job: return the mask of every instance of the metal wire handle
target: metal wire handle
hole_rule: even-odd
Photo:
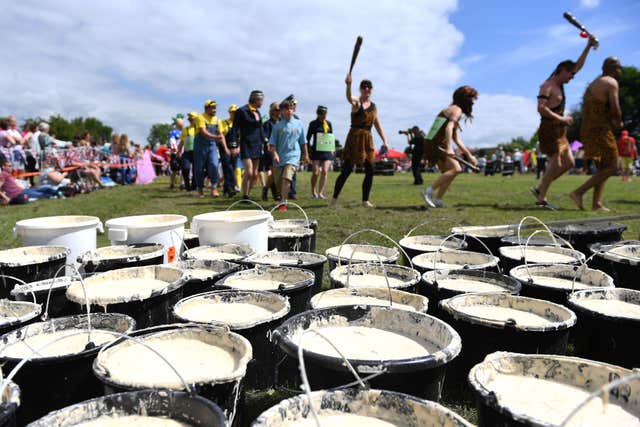
[[[3,274],[0,274],[0,277],[3,279],[8,278],[11,279],[18,281],[19,283],[23,285],[27,285],[27,283],[23,280],[17,277]],[[33,300],[33,302],[37,304],[36,296],[34,291],[31,289],[27,290],[32,294]],[[6,285],[6,282],[3,280],[3,285]]]
[[[536,217],[534,216],[526,216],[522,218],[517,227],[517,230],[518,246],[522,247],[521,242],[521,230],[523,223],[527,220],[532,220],[537,222],[548,232],[552,239],[554,245],[557,245],[554,235],[551,231],[546,224]],[[522,254],[523,258],[524,258],[524,253]]]
[[[523,259],[526,271],[530,281],[533,282],[532,274],[530,274],[528,261],[526,257],[526,252],[528,249],[530,240],[537,234],[546,232],[550,234],[555,243],[555,237],[561,240],[568,245],[571,251],[575,254],[577,252],[569,242],[563,238],[557,235],[549,230],[538,229],[529,235],[526,241],[523,251]],[[585,267],[585,262],[575,255],[576,260],[581,264],[579,268]],[[577,268],[574,276],[572,286],[572,293],[574,287],[575,281],[577,277]]]
[[[225,209],[227,211],[229,210],[236,205],[242,203],[247,203],[252,204],[260,208],[260,210],[266,210],[260,204],[252,200],[248,199],[241,199],[234,202]]]
[[[434,280],[437,280],[437,271],[436,267],[437,263],[437,254],[442,253],[444,248],[445,248],[444,243],[449,240],[457,236],[462,236],[465,241],[467,236],[473,238],[478,242],[486,249],[488,253],[492,258],[496,258],[492,252],[488,247],[482,240],[475,236],[470,234],[462,233],[452,233],[441,241],[435,256],[434,257],[433,267],[434,275]],[[502,270],[498,262],[496,266],[500,274],[502,274]],[[443,269],[439,271],[446,271]]]
[[[70,267],[75,270],[81,285],[86,305],[87,315],[87,333],[88,343],[92,341],[90,340],[91,332],[90,309],[90,304],[83,279],[76,265],[74,264],[65,264],[57,270],[51,283],[48,290],[47,298],[44,313],[42,316],[42,320],[45,321],[48,319],[48,313],[49,303],[53,285],[59,274],[63,268]]]
[[[410,236],[414,231],[420,227],[428,224],[432,222],[431,220],[427,220],[420,223],[409,230],[404,236],[405,238]]]
[[[278,202],[270,211],[270,213],[272,213],[279,207],[284,205],[285,206],[289,206],[289,205],[293,206],[301,211],[305,219],[305,226],[309,228],[311,224],[309,219],[305,211],[301,206],[296,203],[292,202]]]

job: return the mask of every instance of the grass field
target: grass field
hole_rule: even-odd
[[[400,174],[393,177],[375,177],[371,199],[379,208],[370,210],[360,207],[360,187],[363,175],[353,174],[344,190],[337,208],[328,207],[328,201],[312,200],[309,195],[309,173],[299,173],[298,178],[298,202],[310,217],[319,220],[317,251],[322,254],[329,247],[338,245],[353,232],[371,227],[399,240],[414,226],[426,222],[416,233],[421,234],[447,234],[452,226],[475,225],[492,225],[516,223],[525,215],[534,215],[544,221],[586,218],[605,214],[578,211],[566,195],[587,178],[583,176],[567,176],[562,178],[551,188],[550,201],[559,207],[560,211],[549,211],[535,207],[528,188],[535,184],[534,175],[518,176],[511,178],[464,175],[457,178],[445,200],[448,208],[426,210],[420,194],[421,187],[413,186],[411,174]],[[40,201],[24,206],[13,206],[0,209],[0,248],[20,246],[20,241],[13,238],[12,229],[17,220],[41,216],[78,214],[98,216],[104,221],[115,217],[140,214],[171,213],[182,214],[190,218],[197,214],[225,209],[232,202],[226,199],[198,198],[192,193],[168,190],[168,180],[163,178],[148,186],[135,186],[119,187],[65,200]],[[609,215],[638,213],[640,206],[639,182],[624,183],[616,176],[606,185],[605,204],[613,210]],[[453,388],[446,390],[443,402],[473,423],[477,420],[469,394],[462,389]],[[281,392],[272,390],[267,392],[248,393],[248,419],[287,396]],[[640,233],[640,222],[630,222],[624,238],[636,239]],[[390,244],[374,234],[365,234],[353,241]],[[286,213],[275,213],[276,218],[301,217],[301,213],[292,209]],[[330,196],[336,174],[331,174],[326,193]],[[109,245],[105,235],[98,238],[98,246]],[[437,176],[433,174],[424,174],[425,182],[432,182]],[[263,203],[266,209],[274,206],[274,202]],[[259,191],[254,191],[255,198],[259,197]],[[585,196],[585,205],[591,204]]]

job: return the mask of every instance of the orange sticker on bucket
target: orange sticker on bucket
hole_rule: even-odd
[[[168,248],[167,255],[167,259],[168,263],[171,263],[175,260],[176,256],[176,251],[174,246],[172,246]]]

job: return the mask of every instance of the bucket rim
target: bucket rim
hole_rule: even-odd
[[[190,296],[182,299],[175,304],[172,309],[172,313],[179,319],[184,322],[199,323],[214,325],[227,324],[232,331],[239,331],[251,329],[257,326],[279,320],[286,316],[290,311],[291,307],[288,298],[273,292],[253,291],[234,289],[224,289],[206,292]],[[241,325],[230,325],[222,321],[202,322],[198,322],[187,318],[178,313],[179,308],[193,300],[202,299],[212,299],[217,296],[224,296],[226,295],[232,295],[240,297],[260,296],[265,297],[283,304],[282,308],[267,318],[258,320],[251,322],[246,322]]]
[[[548,332],[565,330],[573,327],[577,322],[577,316],[573,311],[562,305],[545,300],[506,293],[487,292],[483,293],[477,292],[457,295],[440,301],[439,306],[443,311],[454,318],[458,321],[496,329],[506,329],[511,328],[519,331],[528,332]],[[471,299],[475,298],[480,299],[485,298],[503,299],[527,302],[546,306],[545,312],[549,312],[552,309],[562,312],[568,318],[558,321],[548,320],[550,325],[543,326],[511,324],[506,321],[495,320],[468,314],[460,310],[452,305],[458,300]]]
[[[509,276],[521,283],[524,288],[524,286],[559,291],[569,292],[572,290],[559,287],[549,286],[529,278],[529,272],[533,276],[538,270],[546,268],[553,267],[561,271],[565,269],[569,277],[574,277],[576,265],[572,264],[532,264],[530,265],[520,265],[513,268],[509,271]],[[584,290],[603,288],[615,288],[614,279],[608,274],[598,269],[589,268],[585,266],[576,267],[583,271],[576,276],[576,282],[589,287]],[[580,279],[587,274],[600,275],[605,283],[596,285],[590,282],[585,282]]]
[[[517,295],[521,292],[522,285],[519,281],[512,277],[507,275],[491,271],[484,270],[462,269],[456,270],[431,270],[427,271],[421,275],[422,283],[430,287],[435,287],[438,281],[449,276],[464,276],[469,277],[480,282],[489,282],[505,289],[505,292],[509,292],[510,294]],[[446,289],[449,291],[460,293],[470,293],[468,292],[459,292],[455,290],[437,285],[438,289]],[[485,278],[491,280],[484,281]]]
[[[503,225],[495,225],[493,226],[464,226],[454,227],[450,230],[452,234],[467,234],[476,237],[480,239],[498,239],[515,234],[515,230],[509,226]],[[483,234],[482,231],[489,231],[490,233],[488,235],[487,233]],[[495,231],[498,234],[490,234]]]
[[[58,216],[50,216],[30,218],[17,221],[15,225],[15,229],[19,233],[24,230],[40,230],[63,229],[81,228],[94,227],[98,228],[101,223],[100,217],[85,215],[60,215]],[[84,219],[83,222],[69,224],[63,222],[52,225],[37,224],[39,221],[46,220],[54,221],[60,218],[71,218]]]
[[[299,266],[306,268],[311,266],[324,265],[327,261],[327,257],[323,255],[312,252],[294,251],[269,251],[265,252],[257,252],[246,257],[243,262],[262,265],[283,266],[288,266],[292,267]],[[276,263],[270,262],[261,262],[260,259],[271,255],[276,255],[291,256],[291,259]],[[300,256],[317,259],[314,261],[304,261],[300,262]],[[298,257],[298,262],[292,259]]]
[[[183,260],[178,260],[175,266],[179,269],[183,270],[183,272],[187,277],[187,283],[194,282],[198,282],[215,281],[227,275],[239,271],[242,267],[240,264],[224,260],[191,259],[185,259]],[[191,275],[189,271],[195,269],[210,270],[210,274],[205,277],[196,277]]]
[[[556,234],[574,237],[580,237],[592,235],[596,235],[615,232],[622,233],[629,227],[625,224],[611,221],[592,223],[584,223],[578,222],[573,224],[557,225],[550,225],[549,227],[552,232]],[[597,225],[604,226],[597,230],[592,228],[599,226]],[[587,228],[580,228],[586,226]]]
[[[58,276],[57,278],[47,279],[31,282],[24,284],[17,283],[10,292],[10,296],[23,295],[30,295],[34,292],[37,296],[40,293],[48,293],[51,284],[53,281],[53,287],[51,287],[51,291],[52,295],[61,290],[66,290],[73,280],[77,280],[77,276]],[[33,289],[33,288],[43,287],[39,289]]]
[[[338,266],[329,272],[329,276],[332,281],[339,283],[342,287],[346,287],[348,273],[353,276],[360,272],[364,273],[384,277],[384,271],[379,274],[374,274],[377,272],[371,272],[372,269],[382,268],[378,262],[361,262],[360,263],[344,264]],[[403,289],[412,287],[419,283],[421,279],[421,275],[419,271],[411,267],[395,264],[385,264],[384,269],[387,273],[387,277],[396,278],[403,281],[403,284],[398,286],[392,286],[392,289]],[[402,276],[404,272],[412,278],[407,280]]]
[[[360,317],[366,316],[369,312],[385,310],[396,312],[401,316],[413,317],[412,322],[417,324],[420,319],[430,321],[432,325],[437,324],[448,333],[450,340],[448,344],[437,351],[420,357],[388,360],[356,359],[348,358],[349,361],[358,372],[377,372],[383,369],[389,374],[431,369],[446,365],[460,353],[462,345],[460,335],[447,323],[431,315],[417,312],[408,311],[385,307],[373,306],[352,305],[325,308],[306,311],[293,316],[286,320],[272,332],[275,342],[283,351],[297,360],[298,352],[298,344],[292,340],[290,334],[286,334],[284,330],[289,328],[293,324],[301,319],[307,319],[313,316],[319,316],[325,313],[339,316],[351,312]],[[340,356],[332,356],[303,349],[303,356],[306,360],[311,357],[319,364],[329,369],[347,371],[344,361]]]
[[[421,239],[429,239],[433,238],[435,242],[437,239],[441,242],[446,239],[445,243],[443,247],[444,248],[466,249],[468,247],[468,243],[464,240],[460,238],[456,237],[450,237],[442,235],[409,235],[411,236],[406,236],[399,240],[398,244],[405,249],[407,248],[412,250],[426,252],[434,252],[438,250],[430,251],[425,251],[424,249],[417,246],[415,241]],[[440,244],[438,243],[434,243],[433,247]]]
[[[350,243],[331,247],[325,251],[325,256],[330,260],[337,262],[349,262],[350,259],[352,263],[360,263],[370,261],[368,260],[361,260],[355,257],[351,258],[349,249],[368,248],[375,248],[373,253],[377,253],[380,259],[384,263],[394,263],[400,258],[400,252],[394,247],[390,247],[378,245],[364,244]]]
[[[539,251],[569,256],[573,258],[571,261],[562,262],[558,261],[553,264],[572,264],[585,262],[585,254],[577,250],[558,246],[546,245],[536,245],[526,249],[524,246],[512,245],[507,246],[499,246],[499,251],[500,257],[512,261],[516,261],[525,262],[525,257],[521,256],[524,250],[526,256],[526,251]],[[527,261],[529,265],[534,264],[550,264],[547,262],[543,262]],[[512,251],[515,253],[508,253]]]
[[[50,250],[55,253],[48,256],[48,258],[41,261],[33,262],[23,262],[19,261],[15,262],[9,262],[0,260],[0,267],[22,267],[30,265],[44,264],[47,263],[65,258],[69,256],[71,252],[69,247],[57,245],[35,245],[31,246],[24,246],[0,250],[0,257],[8,252],[17,251],[22,249],[33,250],[45,248]]]
[[[574,309],[581,314],[587,314],[591,316],[606,319],[607,321],[631,323],[640,325],[640,317],[634,317],[619,315],[610,315],[585,306],[579,302],[582,300],[589,299],[607,299],[620,300],[622,294],[629,294],[636,297],[640,306],[640,290],[625,288],[595,288],[576,291],[568,296],[567,303],[573,311]],[[604,296],[605,298],[597,298],[594,296]],[[606,298],[611,295],[616,298]]]
[[[268,228],[268,238],[295,238],[310,237],[314,235],[314,230],[308,227],[284,227],[280,228]]]
[[[318,293],[311,298],[309,302],[311,309],[316,309],[339,306],[347,306],[360,305],[348,303],[346,304],[341,304],[318,306],[319,302],[323,297],[342,296],[358,296],[371,297],[388,303],[389,297],[389,292],[394,303],[409,305],[413,307],[414,311],[427,314],[429,299],[422,295],[401,290],[396,288],[389,290],[385,288],[371,287],[356,287],[348,288],[344,287],[326,290]],[[408,302],[395,301],[397,299],[404,298],[412,300],[415,304]],[[364,303],[361,305],[368,305],[389,306],[382,304],[368,304]],[[379,298],[376,294],[380,294]]]
[[[256,222],[260,222],[274,218],[269,211],[261,210],[234,210],[230,211],[226,210],[209,212],[199,214],[192,217],[192,222],[195,221],[203,224],[210,223],[233,223]],[[247,219],[234,214],[236,214],[248,215]],[[231,217],[225,218],[225,216],[229,216],[231,213]],[[198,229],[200,229],[202,225],[198,225]]]
[[[445,249],[439,252],[428,252],[417,255],[411,259],[413,265],[429,270],[433,270],[434,264],[432,259],[427,261],[423,260],[423,258],[433,257],[437,254],[456,254],[464,256],[471,254],[485,259],[487,261],[477,264],[468,264],[460,265],[460,268],[455,268],[450,270],[463,270],[467,269],[474,270],[481,270],[494,267],[499,264],[499,257],[484,253],[466,250],[450,249]],[[445,270],[449,269],[441,269],[437,268],[438,263],[436,260],[436,271]]]
[[[41,314],[42,310],[42,305],[37,303],[26,301],[17,301],[6,299],[0,299],[0,306],[4,305],[17,306],[29,307],[32,309],[24,314],[20,316],[16,317],[12,317],[0,318],[0,327],[5,328],[10,327],[24,323],[29,321],[37,317]]]
[[[87,314],[76,315],[54,318],[48,320],[27,325],[5,334],[0,337],[0,341],[3,342],[13,336],[27,334],[29,328],[33,328],[44,324],[61,325],[56,327],[56,331],[71,329],[75,326],[79,326],[86,325]],[[26,364],[41,365],[46,365],[75,360],[93,356],[99,352],[101,348],[114,341],[110,341],[78,353],[67,354],[59,356],[53,356],[34,358],[30,359]],[[127,315],[119,313],[97,313],[91,313],[91,323],[99,319],[103,321],[111,319],[120,319],[127,323],[127,328],[124,332],[112,330],[113,332],[129,333],[136,329],[136,321],[131,317]],[[7,357],[0,355],[0,361],[15,363],[21,362],[22,358]],[[75,323],[65,325],[64,321],[75,321]],[[92,331],[94,331],[93,324]]]
[[[157,243],[130,243],[132,244],[118,245],[114,245],[104,246],[84,253],[79,256],[78,257],[77,261],[82,264],[95,264],[121,262],[125,261],[131,263],[150,259],[164,255],[164,245]],[[132,255],[121,254],[117,256],[107,257],[102,256],[100,253],[112,248],[117,248],[125,251],[128,249],[142,249],[144,252]]]
[[[640,241],[636,240],[627,240],[618,242],[602,244],[594,244],[589,247],[592,253],[595,253],[597,257],[610,261],[621,264],[636,266],[640,264],[640,256],[634,257],[625,256],[624,254],[611,252],[611,250],[629,247],[637,247],[640,251]]]
[[[119,227],[124,227],[128,229],[149,229],[173,227],[184,225],[187,221],[187,217],[183,215],[173,214],[150,214],[148,215],[139,215],[120,217],[110,219],[105,222],[105,226],[108,228]],[[167,221],[157,224],[150,224],[142,222],[135,223],[136,221],[140,221],[144,219],[157,218],[161,217],[166,217]]]
[[[290,284],[286,285],[284,283],[273,289],[264,290],[262,291],[277,292],[282,292],[286,294],[295,291],[311,287],[315,281],[315,275],[312,271],[302,268],[283,266],[259,266],[252,268],[238,271],[223,278],[216,283],[216,286],[232,289],[245,290],[252,290],[250,289],[241,289],[226,283],[229,281],[237,277],[248,276],[253,276],[258,277],[270,272],[287,271],[299,274],[306,277]]]
[[[255,250],[248,244],[240,243],[223,243],[225,244],[209,245],[202,245],[186,250],[182,256],[185,260],[206,260],[210,261],[219,260],[234,262],[242,260],[249,256],[255,254]],[[196,255],[200,252],[206,251],[211,249],[213,253],[217,253],[234,255],[238,255],[240,257],[231,259],[213,258],[197,258]],[[225,248],[232,249],[237,249],[241,252],[239,253],[224,250]]]
[[[140,402],[146,408],[145,402],[154,398],[159,398],[171,402],[178,398],[192,401],[196,401],[211,410],[209,415],[214,415],[215,419],[209,418],[210,421],[215,421],[215,425],[220,426],[226,426],[227,421],[221,408],[215,403],[196,394],[191,394],[179,391],[160,389],[144,389],[140,390],[110,394],[86,400],[52,411],[40,418],[32,422],[29,426],[34,427],[50,427],[52,423],[62,419],[68,418],[68,413],[76,411],[82,414],[88,414],[88,417],[76,421],[84,422],[94,420],[99,417],[107,415],[114,416],[111,412],[107,414],[102,413],[96,414],[97,411],[89,411],[81,409],[107,401],[112,402],[108,407],[113,411],[123,409],[117,404],[121,403],[124,407],[124,401],[126,397],[131,397]],[[123,411],[122,416],[141,415],[137,413]],[[150,416],[166,416],[166,414],[155,414]],[[97,415],[92,418],[91,415]]]

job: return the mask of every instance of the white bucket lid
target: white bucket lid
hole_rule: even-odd
[[[169,227],[174,227],[182,225],[187,222],[187,217],[182,215],[168,214],[157,214],[153,215],[144,215],[121,217],[108,220],[105,224],[108,227],[124,227],[134,229],[147,229]]]
[[[18,221],[15,225],[14,232],[21,235],[24,232],[28,230],[65,230],[87,228],[91,228],[96,227],[102,231],[102,224],[99,218],[94,216],[68,215],[66,216],[55,216],[32,218]]]

